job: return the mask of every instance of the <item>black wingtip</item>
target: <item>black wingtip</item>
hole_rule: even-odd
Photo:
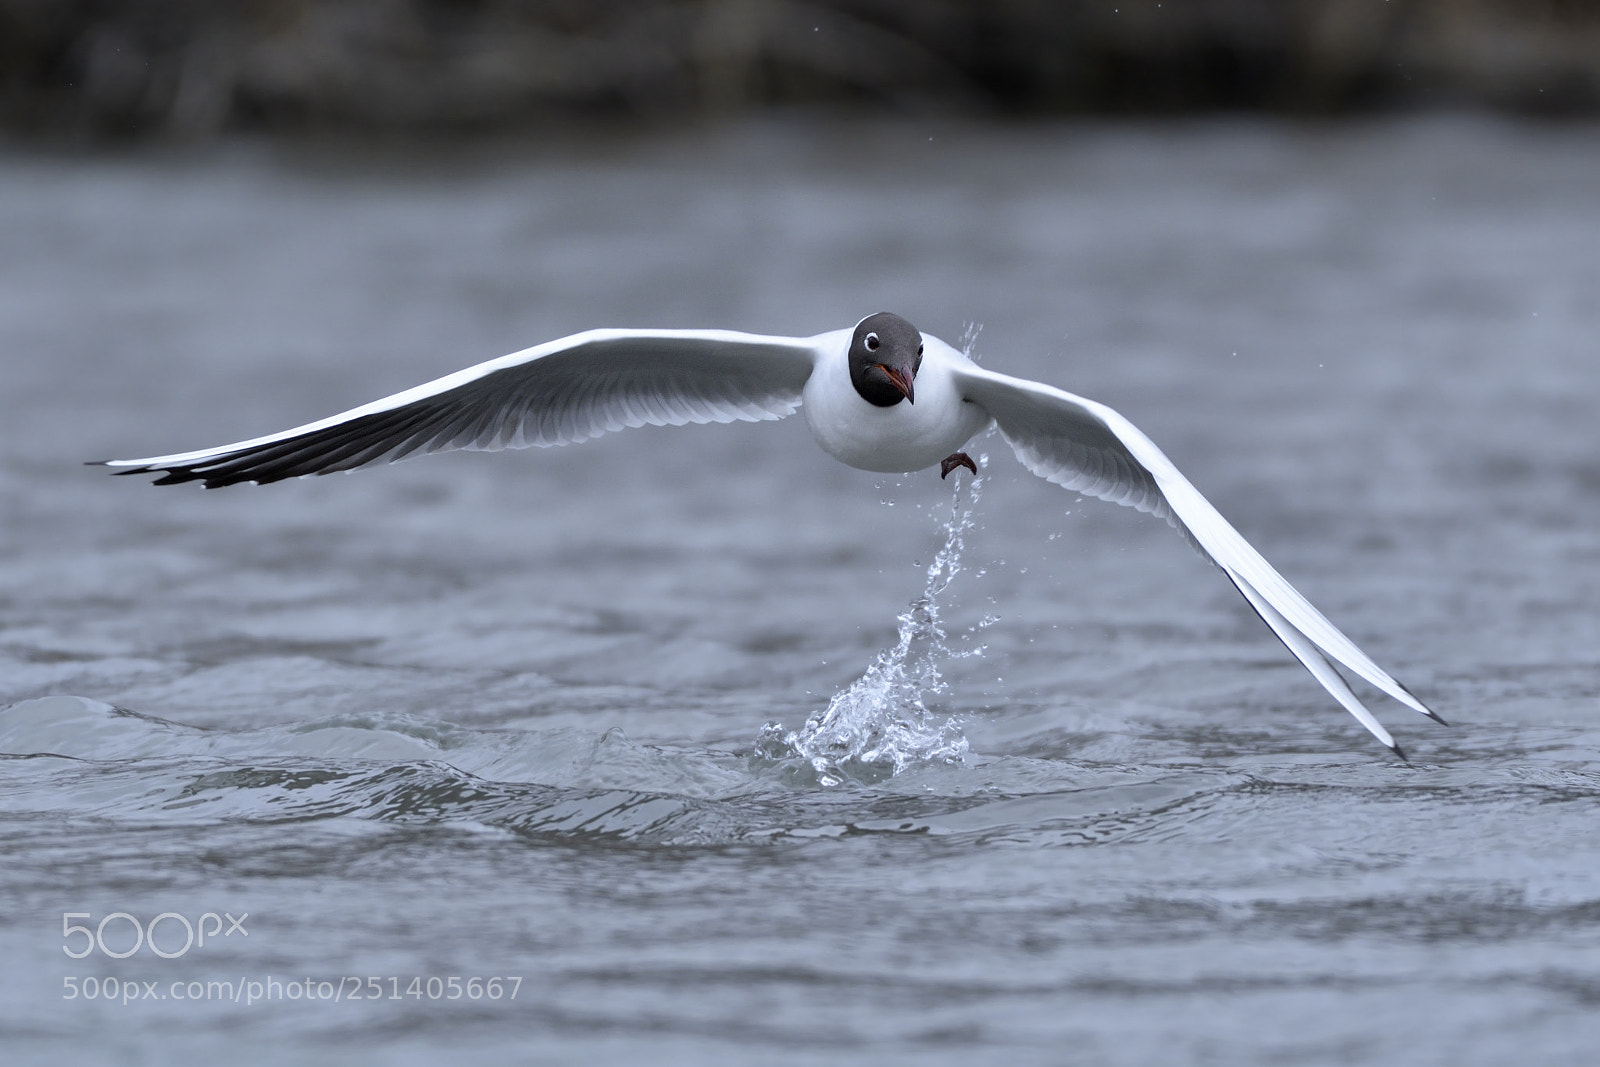
[[[1394,754],[1404,763],[1410,767],[1411,761],[1403,749],[1398,742],[1394,742],[1389,746]]]
[[[152,468],[146,467],[128,467],[121,469],[115,469],[108,472],[113,476],[125,476],[152,472]],[[83,465],[92,466],[109,467],[117,461],[109,460],[102,461],[85,461]]]
[[[1434,711],[1423,702],[1407,687],[1402,684],[1398,687],[1408,696],[1415,700],[1427,717],[1439,724],[1447,727],[1451,725],[1444,718]]]

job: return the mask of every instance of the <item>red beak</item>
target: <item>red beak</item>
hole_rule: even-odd
[[[907,401],[914,404],[913,376],[909,369],[901,370],[882,364],[877,364],[900,392],[904,395]]]

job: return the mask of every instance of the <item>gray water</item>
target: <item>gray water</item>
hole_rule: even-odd
[[[0,1038],[7,1063],[313,1062],[784,1063],[1578,1063],[1600,1043],[1600,298],[1600,130],[1444,118],[1328,128],[1231,123],[1014,128],[773,124],[654,137],[412,147],[234,144],[104,156],[0,154],[0,753]],[[998,369],[1059,384],[1118,407],[1151,435],[1271,561],[1378,660],[1454,722],[1448,730],[1362,689],[1413,759],[1390,757],[1297,666],[1227,583],[1163,523],[1058,490],[1028,475],[993,436],[979,484],[849,471],[816,450],[801,422],[632,431],[567,449],[438,456],[355,474],[212,492],[111,478],[81,461],[194,449],[292,426],[526,345],[596,325],[712,326],[781,333],[830,330],[890,308]],[[160,914],[154,952],[133,935]],[[184,921],[209,935],[184,953]]]

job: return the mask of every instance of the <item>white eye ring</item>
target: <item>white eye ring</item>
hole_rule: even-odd
[[[880,346],[880,341],[878,335],[874,332],[869,332],[864,339],[864,346],[870,351],[876,351]]]

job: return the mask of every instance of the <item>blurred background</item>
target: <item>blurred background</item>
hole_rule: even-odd
[[[604,117],[659,121],[783,106],[1016,116],[1164,113],[1236,108],[1311,115],[1404,107],[1477,105],[1541,115],[1593,114],[1600,103],[1600,0],[843,0],[0,0],[0,120],[13,131],[91,136],[207,136],[228,130],[501,128],[560,119]]]
[[[1576,1064],[1600,1048],[1600,431],[1600,0],[0,0],[0,873],[0,1042],[7,1063],[501,1063],[1100,1065]],[[837,790],[751,754],[764,722],[798,728],[891,647],[952,515],[952,483],[851,471],[815,449],[803,422],[634,430],[575,448],[437,456],[353,475],[211,491],[109,478],[84,460],[177,453],[300,425],[504,353],[595,326],[713,327],[808,335],[888,308],[1002,371],[1057,384],[1120,409],[1335,623],[1455,725],[1374,705],[1416,762],[1395,762],[1290,659],[1231,586],[1159,521],[1064,493],[1026,473],[997,435],[974,442],[986,475],[960,578],[939,601],[952,650],[920,701],[958,720],[970,759]],[[524,975],[521,1000],[297,1005],[63,1000],[87,969],[124,980],[361,975]],[[253,932],[180,960],[63,956],[63,912],[197,915],[249,911]]]

